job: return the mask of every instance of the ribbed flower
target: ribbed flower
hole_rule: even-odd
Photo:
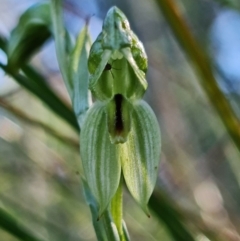
[[[147,204],[154,188],[157,176],[160,157],[160,132],[157,120],[151,108],[146,102],[141,99],[147,88],[147,83],[145,79],[145,73],[147,69],[147,58],[142,44],[131,30],[126,17],[116,6],[109,10],[103,24],[103,28],[97,39],[92,46],[88,62],[90,76],[89,87],[96,101],[88,111],[82,127],[80,143],[81,156],[84,170],[87,182],[92,192],[99,204],[99,212],[101,214],[106,209],[117,190],[122,172],[128,188],[133,197],[141,206],[147,214]]]

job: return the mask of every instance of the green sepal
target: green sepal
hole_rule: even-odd
[[[120,52],[122,52],[124,56],[127,60],[131,66],[139,82],[137,86],[135,83],[135,91],[133,96],[135,99],[139,99],[142,98],[148,86],[147,82],[145,78],[145,74],[143,70],[140,69],[135,60],[133,57],[132,53],[130,49],[131,48],[125,48]]]
[[[121,10],[116,7],[112,7],[108,12],[104,21],[102,31],[91,47],[88,63],[89,71],[91,75],[89,83],[89,87],[95,97],[100,100],[105,100],[111,98],[115,94],[120,93],[125,95],[125,97],[132,99],[141,99],[147,88],[147,82],[145,78],[145,74],[147,70],[147,57],[142,44],[140,41],[130,28],[128,20]],[[131,68],[130,72],[131,78],[124,78],[128,80],[126,82],[122,79],[107,75],[107,79],[105,78],[106,72],[106,65],[111,63],[116,59],[120,60],[124,59],[123,63],[128,61],[129,65],[120,69],[116,76],[121,74],[120,72],[124,73]],[[122,91],[124,86],[126,94]],[[120,81],[120,84],[116,83]]]
[[[88,111],[86,116],[82,127],[82,131],[80,137],[80,152],[84,171],[86,179],[91,191],[95,197],[98,202],[99,206],[99,217],[103,213],[108,206],[118,187],[120,179],[121,167],[118,152],[116,145],[112,144],[110,140],[109,135],[107,128],[106,105],[104,102],[96,102]]]
[[[22,15],[19,20],[18,25],[12,30],[10,38],[8,42],[7,52],[8,54],[8,65],[12,70],[16,70],[22,66],[46,41],[50,38],[51,34],[51,22],[50,7],[49,3],[40,3],[35,5],[30,8],[24,13]]]
[[[131,37],[132,32],[128,21],[126,17],[122,11],[118,8],[114,6],[114,7],[110,8],[104,20],[103,25],[103,38],[102,45],[104,49],[119,50],[126,47],[130,47],[132,43],[132,35]]]
[[[131,52],[134,59],[136,63],[140,70],[142,70],[145,74],[147,71],[148,65],[148,61],[146,53],[143,45],[141,41],[140,42],[138,38],[132,31],[132,39]]]
[[[102,58],[103,51],[104,51],[102,47],[102,33],[100,33],[97,38],[92,45],[90,51],[88,62],[88,69],[90,73],[90,74],[94,74],[94,73],[98,67],[100,62],[101,62]]]
[[[109,60],[112,53],[110,50],[104,50],[101,55],[101,61],[99,62],[97,67],[94,73],[90,76],[89,85],[90,90],[94,91],[94,88],[97,82],[105,68],[105,67],[108,62],[108,60]],[[90,61],[91,53],[92,53],[90,50],[90,56],[88,61]]]
[[[129,102],[124,96],[120,94],[116,94],[110,101],[107,105],[107,115],[108,129],[110,136],[111,141],[113,144],[117,144],[126,142],[129,133],[131,128],[131,118],[132,106]]]
[[[145,212],[149,215],[147,204],[152,193],[156,182],[160,157],[161,142],[160,139],[160,131],[158,123],[155,115],[149,105],[144,101],[138,101],[133,104],[131,130],[128,136],[128,141],[122,145],[118,145],[120,152],[121,162],[124,178],[126,182],[128,188],[130,192],[134,198],[140,205]]]

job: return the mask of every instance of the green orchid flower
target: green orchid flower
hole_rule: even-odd
[[[158,123],[154,113],[150,107],[142,98],[147,88],[147,83],[145,78],[145,74],[147,70],[147,57],[143,46],[136,36],[131,30],[126,16],[116,7],[112,7],[108,12],[103,24],[102,31],[91,47],[88,63],[89,72],[90,72],[89,88],[96,100],[92,107],[87,112],[82,128],[80,140],[80,151],[86,180],[92,192],[99,204],[99,215],[101,215],[108,206],[117,190],[120,180],[122,172],[128,188],[133,197],[140,205],[144,211],[148,214],[147,203],[153,191],[156,182],[160,157],[160,132]]]

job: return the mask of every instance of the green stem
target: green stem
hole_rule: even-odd
[[[113,219],[118,231],[120,238],[121,241],[123,240],[123,236],[122,221],[122,192],[123,190],[122,177],[119,184],[119,186],[116,193],[111,202],[111,212]]]
[[[123,207],[122,209],[123,195],[123,178],[122,176],[116,193],[111,202],[111,211],[112,217],[118,231],[119,236],[121,241],[130,241],[130,239],[126,225],[123,219],[123,213],[122,215]]]

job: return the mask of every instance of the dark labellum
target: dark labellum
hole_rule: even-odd
[[[123,128],[122,112],[122,98],[123,98],[121,94],[116,94],[114,97],[115,104],[116,108],[115,117],[115,129],[117,133],[121,133],[122,132],[124,127]]]

